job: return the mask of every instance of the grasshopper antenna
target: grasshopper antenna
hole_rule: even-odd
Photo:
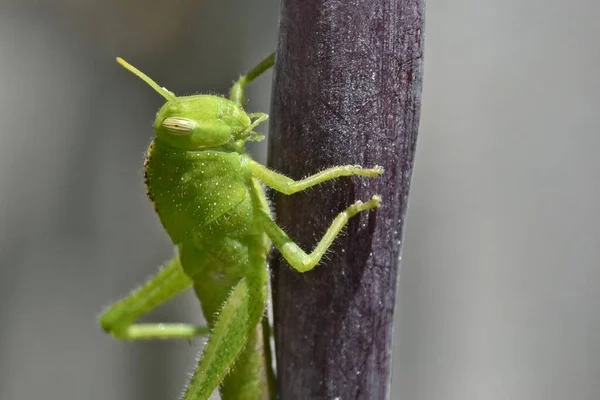
[[[168,101],[174,101],[176,98],[175,94],[171,92],[165,88],[158,85],[157,83],[135,67],[123,59],[117,56],[116,61],[123,67],[134,74],[145,82]]]

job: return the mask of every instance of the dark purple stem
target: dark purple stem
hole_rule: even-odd
[[[298,244],[307,250],[312,248],[336,215],[355,200],[367,200],[375,193],[383,197],[382,209],[353,218],[324,261],[311,272],[300,274],[288,266],[277,252],[272,258],[279,396],[283,399],[389,399],[391,352],[397,277],[420,112],[422,81],[424,0],[283,0],[272,99],[269,152],[269,166],[297,180],[333,165],[360,164],[367,167],[382,165],[386,171],[381,179],[343,178],[293,196],[273,195],[278,222]]]

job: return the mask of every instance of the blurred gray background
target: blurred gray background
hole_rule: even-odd
[[[423,109],[400,281],[395,336],[392,399],[413,400],[515,399],[600,399],[600,212],[600,49],[600,3],[593,0],[559,1],[527,0],[429,0],[427,4]],[[141,171],[144,151],[152,135],[151,123],[163,99],[113,62],[119,54],[177,94],[226,90],[232,80],[275,47],[279,0],[181,0],[131,1],[101,0],[1,1],[0,9],[0,399],[176,399],[185,384],[202,341],[121,343],[100,332],[95,320],[102,308],[137,285],[171,254],[171,247],[144,193]],[[201,321],[198,306],[190,294],[152,314],[154,320]],[[250,111],[268,111],[271,78],[267,75],[250,88]],[[257,157],[264,160],[264,149],[254,148]]]

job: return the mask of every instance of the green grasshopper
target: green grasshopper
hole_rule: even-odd
[[[275,58],[273,53],[237,81],[231,89],[229,99],[212,95],[178,96],[162,87],[124,60],[116,58],[121,65],[140,78],[167,100],[158,111],[154,125],[156,135],[147,152],[144,168],[147,191],[162,224],[178,250],[176,256],[142,286],[110,307],[101,315],[100,322],[103,329],[117,338],[126,340],[149,339],[190,339],[197,336],[207,336],[208,340],[191,380],[183,396],[185,400],[207,400],[219,385],[222,399],[275,399],[275,393],[269,341],[271,330],[265,314],[269,279],[267,256],[273,244],[293,268],[300,272],[307,272],[315,267],[350,218],[361,212],[379,207],[381,199],[376,195],[366,202],[357,201],[338,215],[312,253],[306,254],[273,220],[262,184],[288,195],[341,176],[379,177],[384,170],[379,166],[367,169],[354,165],[332,167],[301,180],[295,181],[256,162],[245,151],[245,142],[265,139],[254,128],[269,117],[263,113],[246,113],[243,108],[246,86],[274,64]],[[191,287],[195,289],[209,327],[170,323],[135,324],[135,320]]]

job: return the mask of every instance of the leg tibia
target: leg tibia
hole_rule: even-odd
[[[179,258],[176,256],[162,269],[142,286],[126,297],[109,307],[100,317],[100,324],[105,331],[120,339],[132,340],[139,339],[152,339],[189,338],[207,333],[206,328],[183,324],[145,324],[133,325],[134,321],[191,287],[192,281],[182,270]]]
[[[234,362],[238,361],[245,365],[249,360],[238,360],[252,332],[259,324],[264,311],[266,298],[266,290],[265,283],[252,279],[242,278],[233,288],[219,313],[197,368],[183,397],[184,400],[206,400],[223,381],[226,375],[231,372]],[[252,389],[256,394],[238,392],[226,397],[237,399],[244,398],[262,398],[257,394],[268,390],[268,385],[264,385]],[[237,378],[244,381],[255,378],[246,374]],[[232,391],[238,386],[235,381],[228,383]],[[255,372],[260,372],[260,368],[256,365],[255,368],[249,368]]]
[[[113,335],[118,338],[123,340],[160,339],[164,340],[169,339],[190,339],[199,336],[207,336],[210,332],[209,327],[178,323],[149,323],[147,324],[132,324],[123,329],[112,331]]]
[[[363,211],[378,208],[381,202],[381,198],[376,195],[366,202],[358,201],[339,214],[334,220],[321,240],[315,248],[312,253],[308,254],[301,249],[268,215],[262,215],[265,231],[274,244],[291,266],[300,272],[305,272],[311,270],[321,259],[350,218]]]
[[[254,161],[249,162],[253,176],[261,181],[268,186],[282,193],[287,195],[299,192],[311,187],[329,180],[344,176],[354,176],[379,177],[384,171],[381,166],[375,166],[372,168],[364,168],[358,165],[348,165],[329,168],[318,173],[301,180],[295,181],[288,177],[273,171]]]
[[[273,66],[275,58],[274,53],[271,53],[257,65],[253,68],[246,74],[240,77],[230,90],[230,99],[239,105],[243,105],[245,98],[245,90],[247,85],[266,71]]]

